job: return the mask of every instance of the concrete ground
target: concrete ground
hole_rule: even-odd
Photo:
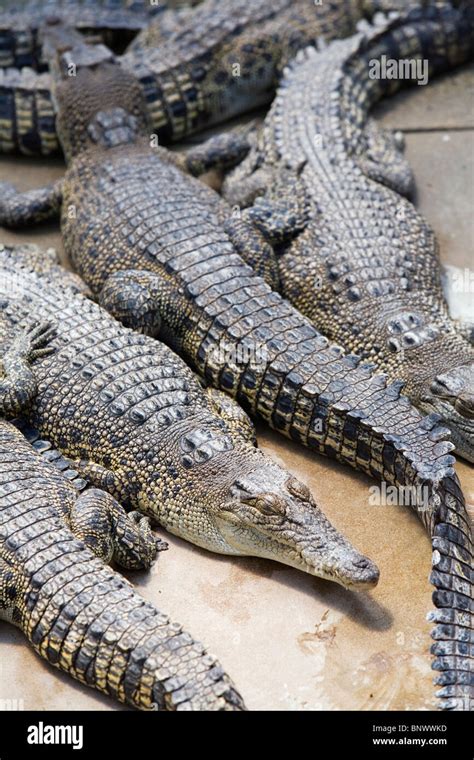
[[[271,562],[257,559],[232,559],[210,554],[169,535],[170,550],[162,555],[150,573],[127,573],[143,594],[205,643],[235,680],[250,709],[288,710],[339,709],[363,710],[430,709],[435,706],[429,650],[431,641],[425,615],[431,609],[430,566],[430,543],[420,523],[406,507],[369,507],[369,479],[309,452],[263,427],[259,428],[259,445],[308,485],[326,514],[358,547],[376,561],[382,573],[378,587],[370,593],[350,593],[337,586]],[[443,261],[472,269],[473,233],[472,229],[474,117],[473,108],[474,70],[469,68],[393,99],[378,112],[384,124],[406,130],[407,154],[417,177],[418,205],[437,232]],[[6,624],[0,624],[0,701],[18,699],[25,709],[125,709],[54,671],[29,649],[21,633]],[[62,160],[0,159],[0,180],[11,180],[24,190],[44,184],[63,174]],[[60,247],[60,237],[55,226],[20,234],[0,230],[0,242],[11,243],[29,241]],[[458,470],[468,502],[474,503],[474,470],[460,462]]]

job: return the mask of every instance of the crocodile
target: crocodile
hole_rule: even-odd
[[[377,584],[379,572],[374,563],[360,553],[330,524],[315,502],[308,488],[257,448],[253,423],[234,401],[213,388],[205,390],[185,363],[162,343],[127,329],[86,296],[76,276],[59,267],[53,258],[35,247],[28,246],[0,251],[2,312],[10,331],[30,319],[53,324],[57,335],[49,342],[56,352],[35,358],[34,373],[37,383],[35,395],[23,412],[26,421],[73,463],[74,469],[95,486],[111,492],[119,502],[152,518],[172,533],[207,550],[230,555],[247,555],[268,558],[353,589],[367,589]]]
[[[128,512],[107,492],[88,486],[44,441],[36,440],[33,448],[14,425],[2,417],[0,421],[0,619],[18,626],[34,650],[49,663],[82,683],[131,706],[144,710],[218,710],[239,711],[245,709],[243,700],[218,662],[193,637],[136,592],[131,583],[106,565],[112,560],[128,569],[148,568],[164,545],[153,537],[146,517],[136,512]],[[51,333],[48,323],[31,324],[12,333],[3,319],[0,329],[2,344],[7,343],[12,363],[7,367],[3,366],[0,384],[0,413],[11,414],[11,398],[16,397],[18,411],[34,397],[33,368],[29,365],[48,353],[44,345]]]
[[[2,5],[0,12],[0,68],[15,68],[30,67],[35,70],[45,70],[48,66],[42,59],[38,33],[41,26],[48,18],[54,17],[62,19],[84,33],[98,35],[108,44],[119,50],[124,50],[128,43],[156,16],[164,20],[164,31],[160,22],[155,27],[157,44],[163,32],[170,33],[176,31],[179,23],[183,23],[185,12],[177,12],[167,8],[164,2],[150,4],[148,0],[71,0],[44,0],[40,3],[35,0],[16,0]],[[174,22],[171,28],[169,22]]]
[[[370,108],[382,95],[396,91],[406,79],[372,78],[374,62],[415,58],[430,61],[430,75],[466,61],[474,48],[474,12],[471,5],[456,10],[443,2],[390,19],[378,18],[378,24],[318,51],[311,47],[288,71],[252,151],[224,184],[224,196],[231,202],[251,207],[244,214],[276,248],[281,292],[329,338],[376,365],[392,380],[403,380],[404,392],[423,413],[438,412],[451,431],[458,455],[474,462],[474,349],[452,319],[443,295],[437,242],[432,230],[407,197],[413,184],[411,171],[400,149],[400,141],[387,131],[381,130],[369,116]]]
[[[313,324],[271,288],[274,254],[270,245],[214,191],[182,170],[184,165],[194,170],[224,157],[229,146],[221,136],[181,157],[151,143],[148,116],[139,85],[104,49],[91,49],[67,34],[72,49],[59,56],[55,97],[58,107],[58,126],[69,167],[64,181],[48,189],[19,194],[6,187],[0,207],[0,220],[12,225],[55,216],[61,207],[64,244],[75,266],[104,306],[128,326],[159,338],[181,354],[208,384],[234,398],[252,415],[258,416],[278,431],[313,450],[336,459],[395,487],[421,488],[426,497],[412,503],[432,539],[433,555],[434,613],[434,668],[442,671],[438,679],[442,708],[465,708],[470,705],[469,647],[472,539],[463,495],[454,469],[453,444],[445,439],[448,432],[435,414],[423,417],[401,392],[401,383],[388,380],[355,355],[349,355],[318,332]],[[250,251],[261,264],[261,277],[239,256]],[[61,81],[59,74],[75,61],[77,76]],[[64,29],[49,31],[64,41]]]
[[[354,33],[357,20],[371,13],[378,3],[374,0],[341,0],[316,4],[312,0],[207,0],[176,22],[168,20],[171,12],[159,14],[150,33],[138,36],[131,49],[120,60],[123,67],[140,81],[147,104],[153,129],[162,144],[178,140],[198,130],[270,102],[281,69],[297,50],[315,42],[320,35],[330,39]],[[55,126],[50,77],[46,72],[38,73],[29,67],[23,69],[9,68],[0,70],[0,152],[48,155],[59,150]]]
[[[115,50],[121,52],[137,32],[145,27],[152,17],[158,16],[160,24],[155,24],[155,44],[161,44],[187,21],[193,8],[189,7],[168,7],[173,4],[161,2],[152,4],[147,0],[89,0],[85,3],[81,0],[49,0],[39,8],[36,0],[28,0],[19,7],[17,1],[0,12],[0,152],[20,151],[26,155],[49,155],[57,152],[58,147],[47,63],[43,60],[39,35],[41,24],[51,17],[67,19],[68,23],[85,34],[98,36]]]

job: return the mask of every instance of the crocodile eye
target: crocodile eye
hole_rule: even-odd
[[[253,502],[252,506],[259,510],[264,515],[281,515],[285,514],[286,505],[285,505],[284,501],[277,496],[272,494],[269,494],[264,496],[256,498]]]

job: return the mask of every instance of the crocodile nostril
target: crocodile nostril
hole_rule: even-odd
[[[369,565],[369,560],[365,558],[360,558],[356,560],[352,560],[352,564],[357,567],[363,569],[367,568]]]

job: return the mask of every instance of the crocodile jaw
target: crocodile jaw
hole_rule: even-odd
[[[287,539],[272,536],[270,532],[259,531],[233,523],[232,520],[221,520],[218,525],[229,547],[233,549],[232,553],[247,556],[254,556],[274,560],[319,578],[335,582],[349,590],[367,590],[376,586],[379,578],[379,569],[370,559],[361,554],[338,534],[344,543],[333,542],[323,543],[321,539],[298,541],[292,542]]]

